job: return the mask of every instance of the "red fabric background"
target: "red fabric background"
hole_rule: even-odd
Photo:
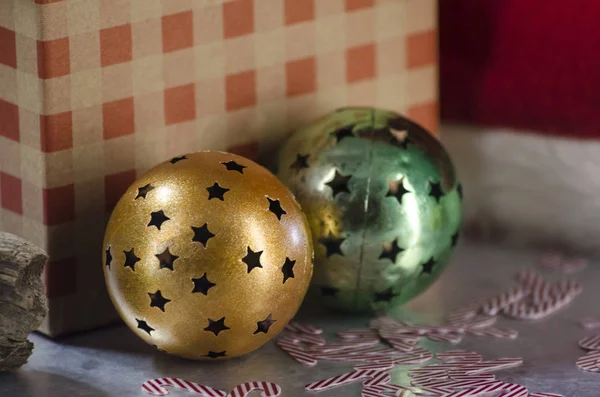
[[[565,0],[440,0],[441,107],[442,117],[448,120],[535,130],[544,133],[554,133],[583,138],[600,137],[600,0],[579,0],[572,2]]]

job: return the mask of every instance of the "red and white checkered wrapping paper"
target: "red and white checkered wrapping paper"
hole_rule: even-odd
[[[100,263],[101,241],[108,214],[126,187],[151,166],[180,153],[209,148],[233,151],[251,158],[270,151],[292,129],[338,107],[350,105],[376,106],[398,111],[436,131],[437,101],[436,1],[432,0],[63,0],[1,0],[0,9],[0,229],[26,238],[46,249],[52,257],[45,273],[50,312],[41,329],[51,335],[89,328],[113,321],[117,317],[106,295]]]

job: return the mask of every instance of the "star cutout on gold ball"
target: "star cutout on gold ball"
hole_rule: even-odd
[[[205,248],[209,240],[215,236],[208,228],[207,224],[206,222],[203,226],[199,227],[191,227],[194,232],[194,236],[192,239],[193,242],[200,242]]]
[[[219,200],[224,201],[224,194],[230,190],[231,189],[221,187],[216,181],[212,186],[206,188],[206,189],[209,193],[208,201],[214,198],[221,199]]]
[[[162,311],[165,312],[165,305],[172,300],[165,298],[162,294],[160,290],[158,290],[154,293],[148,293],[149,296],[151,301],[150,304],[151,307],[156,307]]]
[[[339,143],[345,138],[350,137],[355,137],[355,135],[353,132],[354,125],[349,125],[351,126],[346,126],[339,129],[331,133],[332,136],[333,134],[336,138],[338,144]]]
[[[394,239],[391,243],[383,243],[383,251],[379,258],[380,259],[389,259],[394,263],[396,262],[398,254],[399,254],[405,250],[399,246],[398,243],[398,239]]]
[[[340,174],[336,169],[335,171],[334,178],[330,181],[324,184],[331,188],[334,199],[338,194],[343,192],[350,193],[348,186],[348,182],[352,176],[344,176]]]
[[[375,302],[390,302],[395,296],[393,292],[392,288],[388,288],[387,290],[375,293],[375,299],[374,297]]]
[[[273,213],[277,218],[279,220],[281,220],[281,217],[287,213],[281,206],[280,201],[277,199],[274,200],[268,197],[267,198],[268,202],[269,200],[269,211]]]
[[[143,198],[145,199],[147,195],[150,191],[154,189],[154,187],[150,184],[148,184],[140,188],[138,188],[138,192],[136,198],[135,196],[136,201],[138,198]]]
[[[295,278],[295,276],[293,270],[296,261],[291,259],[287,257],[282,268],[283,278],[283,284],[285,284],[288,279],[291,278]]]
[[[429,196],[433,197],[436,201],[437,202],[439,203],[441,198],[444,194],[440,182],[431,182],[430,180],[429,185],[430,183],[430,189]]]
[[[187,158],[184,154],[184,156],[175,157],[173,158],[169,161],[171,164],[175,164],[179,162],[180,161],[187,159]]]
[[[290,168],[296,170],[297,172],[305,168],[309,168],[308,162],[307,162],[309,155],[305,155],[298,153],[296,157],[296,159],[290,166]]]
[[[160,230],[163,223],[169,220],[170,220],[170,218],[166,216],[163,210],[159,210],[161,211],[152,212],[151,215],[151,219],[148,225],[147,224],[148,227],[155,226],[156,228]]]
[[[426,262],[421,266],[423,267],[422,274],[432,274],[433,268],[436,264],[436,263],[433,257]]]
[[[216,336],[218,336],[220,332],[231,329],[225,325],[225,317],[220,318],[222,319],[216,320],[216,321],[209,318],[208,321],[208,326],[203,330],[205,331],[212,332]]]
[[[109,247],[108,247],[105,252],[106,258],[105,265],[110,268],[110,267],[112,260],[111,248]]]
[[[211,288],[217,285],[216,284],[209,281],[205,272],[201,277],[202,278],[192,278],[192,282],[194,283],[194,287],[192,291],[192,293],[201,293],[205,295],[207,295],[210,288]]]
[[[335,254],[339,254],[339,255],[343,256],[341,249],[341,244],[346,240],[343,238],[338,238],[334,237],[330,232],[328,237],[319,239],[320,244],[324,245],[326,249],[326,256],[329,257]]]
[[[253,251],[250,247],[247,247],[247,254],[242,260],[247,266],[247,272],[250,273],[253,269],[258,268],[262,268],[262,266],[260,262],[260,256],[262,255],[263,251],[259,251],[257,252]]]
[[[404,178],[401,178],[399,181],[388,180],[388,192],[386,197],[395,197],[400,204],[402,204],[402,199],[405,194],[412,192],[404,188],[403,184]]]
[[[227,356],[226,351],[222,351],[218,352],[209,351],[206,357],[213,359],[215,359],[221,357],[225,357]]]
[[[133,271],[135,271],[135,264],[140,261],[140,258],[136,256],[134,252],[134,248],[130,249],[132,250],[127,251],[123,251],[125,255],[125,258],[124,267],[128,267]]]
[[[262,333],[267,334],[269,330],[269,328],[277,321],[272,319],[272,314],[269,314],[267,318],[264,320],[257,322],[257,328],[255,332],[252,334],[254,334]]]
[[[142,330],[146,332],[150,335],[151,332],[154,331],[154,328],[150,327],[145,320],[140,320],[136,318],[137,324],[137,328]]]
[[[170,252],[168,246],[162,253],[155,255],[158,259],[160,264],[160,269],[166,268],[171,270],[172,272],[174,263],[179,257],[175,255],[174,255]]]
[[[239,174],[243,174],[243,169],[247,167],[245,166],[244,166],[232,160],[231,161],[225,162],[221,162],[221,164],[225,165],[226,169],[230,171],[235,171],[241,173]]]

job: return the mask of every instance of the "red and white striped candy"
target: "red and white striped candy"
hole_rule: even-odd
[[[556,313],[568,305],[576,296],[572,294],[566,294],[561,296],[552,297],[545,301],[537,305],[529,306],[519,303],[511,305],[504,310],[504,313],[512,317],[520,319],[535,320],[544,318]]]
[[[478,336],[490,336],[494,337],[515,340],[518,336],[518,331],[512,329],[493,327],[483,329],[479,330],[469,330],[468,333],[469,335]]]
[[[385,338],[385,341],[389,343],[394,349],[403,352],[409,352],[415,349],[415,346],[418,342],[418,338],[411,338],[394,337],[390,338]]]
[[[388,384],[391,380],[391,376],[386,372],[380,372],[363,382],[363,386],[367,387],[375,385]]]
[[[292,321],[286,325],[285,330],[288,331],[298,333],[310,334],[315,335],[319,335],[323,333],[323,330],[313,326],[309,324],[304,324]]]
[[[484,361],[480,363],[467,365],[460,369],[467,375],[470,375],[482,373],[486,373],[509,368],[520,366],[524,361],[520,358],[500,358],[500,359],[488,361]]]
[[[322,380],[305,385],[305,390],[312,391],[320,391],[325,390],[336,387],[356,381],[364,378],[368,378],[381,373],[381,371],[371,370],[357,370],[359,371],[354,371]]]
[[[424,387],[420,387],[419,395],[434,395],[439,396],[452,392],[453,389],[449,387],[439,386],[426,386]]]
[[[355,341],[330,344],[327,344],[323,346],[315,346],[308,349],[309,352],[314,353],[325,353],[336,352],[346,350],[350,350],[363,347],[368,347],[373,346],[379,343],[379,339],[365,339],[367,338]]]
[[[478,353],[461,350],[450,350],[452,351],[441,352],[436,354],[436,358],[443,362],[461,361],[465,359],[477,359],[481,362],[482,358]]]
[[[570,274],[575,273],[581,271],[586,268],[588,264],[586,258],[571,258],[562,262],[560,268],[564,274]]]
[[[497,397],[527,397],[529,393],[527,388],[521,385],[517,384],[508,383],[504,383],[503,386],[502,393]]]
[[[438,372],[434,372],[426,374],[417,375],[409,376],[411,377],[411,383],[413,382],[412,381],[419,382],[424,382],[430,380],[448,380],[448,373],[445,371],[436,371]]]
[[[252,392],[256,390],[261,390],[261,397],[278,397],[281,393],[281,388],[277,384],[269,382],[249,382],[236,386],[226,397],[245,397]]]
[[[531,291],[533,304],[539,304],[555,298],[567,295],[573,295],[573,298],[582,292],[582,288],[580,284],[573,280],[562,280],[554,284],[544,283],[537,286]]]
[[[592,329],[599,328],[600,326],[600,316],[592,316],[582,319],[580,322],[583,327],[587,329]]]
[[[385,328],[379,329],[379,337],[386,339],[393,339],[391,338],[401,339],[410,344],[416,345],[420,339],[419,340],[419,335],[412,335],[413,331],[414,330],[410,330],[409,333],[403,333],[393,330]]]
[[[542,254],[538,262],[539,267],[549,271],[553,271],[558,270],[562,263],[563,257],[561,253],[554,251],[550,251]]]
[[[593,335],[595,336],[590,336],[582,338],[578,343],[581,348],[588,350],[600,350],[600,335]]]
[[[170,394],[166,387],[171,387],[180,390],[191,392],[206,397],[225,397],[226,393],[223,391],[178,378],[156,378],[144,382],[141,387],[143,391],[151,395],[158,396],[164,396]]]
[[[277,341],[277,345],[300,364],[311,367],[316,365],[318,362],[316,358],[311,354],[306,352],[303,348],[292,342],[291,342],[284,339]]]
[[[495,324],[498,318],[494,316],[477,316],[467,320],[461,321],[456,321],[450,324],[457,329],[456,331],[487,328]]]
[[[443,397],[471,397],[489,395],[490,393],[499,391],[503,389],[504,382],[499,381],[495,381],[478,387],[461,390],[454,391],[443,395]]]
[[[446,387],[450,386],[453,382],[447,378],[439,379],[435,378],[419,379],[413,378],[410,382],[412,386],[419,387]]]
[[[354,370],[370,370],[387,371],[393,368],[395,363],[391,360],[386,360],[388,361],[383,361],[379,363],[358,364],[358,365],[353,366]]]
[[[338,332],[337,336],[342,339],[355,339],[366,338],[371,339],[378,338],[378,334],[377,331],[370,329],[352,329],[354,330],[349,330]]]
[[[501,294],[496,296],[489,299],[483,304],[481,309],[484,313],[488,315],[493,316],[500,312],[504,308],[513,303],[517,302],[521,300],[528,295],[528,291],[521,286],[516,286],[506,291]]]
[[[431,366],[426,367],[413,369],[408,371],[407,375],[412,378],[431,377],[435,376],[438,377],[444,376],[445,378],[448,374],[448,369]]]
[[[495,379],[478,379],[476,380],[469,380],[455,381],[450,383],[450,385],[453,389],[458,390],[456,389],[472,388],[484,385],[486,385],[495,381]]]
[[[576,362],[576,365],[581,369],[590,372],[600,373],[600,351],[590,351],[584,356],[579,358]]]
[[[429,353],[427,354],[412,355],[405,357],[395,358],[393,363],[400,364],[408,365],[415,364],[423,364],[433,359],[433,353]]]
[[[382,397],[383,395],[378,391],[372,388],[366,388],[364,386],[361,392],[361,397]]]
[[[284,339],[291,342],[300,343],[298,342],[305,343],[311,345],[321,346],[325,346],[326,342],[324,338],[320,335],[307,334],[299,333],[286,333]]]
[[[526,268],[518,272],[515,277],[516,281],[523,285],[527,289],[531,289],[535,288],[535,287],[540,284],[545,282],[541,275],[532,269]]]
[[[564,397],[564,396],[560,394],[550,393],[539,392],[529,393],[529,397]]]
[[[455,321],[462,321],[467,320],[476,316],[479,309],[484,302],[475,302],[451,311],[447,318],[448,322],[451,323]]]
[[[491,374],[485,374],[487,373],[482,374],[468,375],[461,375],[456,373],[452,374],[452,372],[450,375],[453,380],[458,381],[465,381],[486,380],[495,380],[495,375]]]
[[[388,396],[388,393],[393,393],[397,397],[413,397],[414,395],[410,388],[403,386],[392,384],[385,384],[381,385],[374,385],[364,389],[363,387],[363,391],[367,389],[372,392],[377,392],[379,397],[384,396]],[[372,394],[368,396],[372,396]]]
[[[444,334],[430,333],[425,336],[430,340],[438,342],[443,342],[453,344],[457,344],[461,342],[462,340],[462,335],[458,334],[449,334],[451,333]]]

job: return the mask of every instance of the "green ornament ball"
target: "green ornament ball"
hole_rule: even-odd
[[[292,190],[307,216],[313,236],[315,251],[313,286],[322,297],[322,302],[334,308],[352,312],[370,312],[390,309],[410,300],[424,291],[438,278],[448,263],[456,245],[462,220],[462,191],[449,155],[437,139],[422,127],[408,119],[392,112],[370,108],[344,108],[330,114],[295,132],[280,150],[277,165],[279,178]]]

